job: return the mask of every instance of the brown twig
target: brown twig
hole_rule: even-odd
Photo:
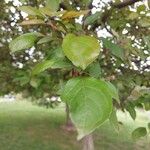
[[[108,29],[107,25],[105,23],[104,26],[108,33],[109,33],[114,36],[115,36],[111,30],[112,29]]]

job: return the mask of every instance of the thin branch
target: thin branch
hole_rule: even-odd
[[[140,1],[144,1],[142,0],[125,0],[125,1],[118,3],[114,3],[113,2],[112,7],[120,9],[128,6]]]
[[[108,29],[107,25],[105,23],[104,26],[108,33],[109,33],[114,36],[115,36],[111,30],[112,29]]]

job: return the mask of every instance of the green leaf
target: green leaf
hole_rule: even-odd
[[[149,49],[150,52],[150,36],[143,36],[143,39],[145,43]]]
[[[46,7],[40,7],[39,10],[43,15],[47,15],[48,16],[53,17],[53,13],[55,12],[50,11],[50,9]]]
[[[144,102],[144,107],[146,111],[149,111],[150,109],[150,101],[148,102]]]
[[[38,64],[34,67],[32,71],[32,75],[36,75],[44,71],[49,68],[51,68],[54,63],[54,61],[52,60],[44,60],[44,61]]]
[[[51,9],[49,10],[54,12],[58,10],[59,9],[59,5],[61,1],[62,0],[46,0],[46,7],[49,9]]]
[[[117,132],[119,129],[119,125],[116,113],[116,110],[114,108],[110,116],[109,120],[111,125],[112,125]]]
[[[118,96],[118,91],[114,85],[110,82],[107,82],[107,84],[109,88],[110,92],[109,93],[113,99],[114,99],[119,103],[120,103],[119,94]]]
[[[150,18],[146,17],[148,18],[143,18],[138,21],[138,24],[142,27],[150,27]]]
[[[87,71],[89,72],[90,76],[97,78],[99,78],[101,74],[101,71],[100,64],[97,62],[93,63],[92,64],[88,66]]]
[[[142,11],[146,11],[146,9],[147,9],[145,4],[141,5],[137,7],[137,12],[140,13]]]
[[[56,16],[59,17],[63,15],[66,11],[65,10],[61,11],[54,12],[49,9],[50,8],[45,7],[41,7],[40,9],[39,7],[40,12],[44,15],[46,15],[52,17]]]
[[[29,83],[30,82],[30,78],[29,74],[23,71],[18,71],[20,72],[16,72],[16,76],[14,77],[13,82],[19,82],[20,85],[23,86]]]
[[[139,97],[139,99],[136,101],[140,103],[143,103],[144,107],[146,111],[149,111],[150,110],[150,94],[149,94],[149,89],[146,91],[145,92],[146,92],[144,95],[141,96],[141,97]],[[148,93],[146,94],[146,93]]]
[[[132,132],[132,137],[135,141],[136,140],[147,135],[147,131],[145,127],[140,127],[136,129]]]
[[[83,5],[85,6],[89,6],[89,4],[93,1],[89,0],[81,0]]]
[[[31,48],[33,46],[34,46],[35,43],[39,37],[43,36],[42,34],[35,32],[31,33],[27,33],[20,36],[10,42],[9,47],[12,52],[20,51],[21,50]]]
[[[58,59],[60,60],[52,59],[54,60],[45,60],[42,62],[38,64],[34,67],[32,71],[32,75],[36,75],[46,70],[47,69],[52,68],[50,69],[54,69],[65,68],[63,69],[67,68],[71,68],[71,64],[62,60]]]
[[[45,22],[43,20],[39,19],[33,19],[29,20],[25,20],[19,24],[23,26],[26,25],[34,25],[45,24]]]
[[[128,103],[126,106],[126,110],[130,113],[130,115],[134,121],[136,118],[136,113],[133,103],[129,102]]]
[[[42,44],[50,42],[52,40],[50,36],[45,36],[47,37],[44,37],[37,42],[37,44]]]
[[[112,43],[110,40],[103,38],[102,37],[103,44],[106,49],[109,49],[112,54],[117,57],[123,60],[124,60],[124,51],[121,47],[116,44]]]
[[[59,85],[59,89],[58,87],[59,91],[58,89],[57,94],[58,95],[60,96],[63,92],[64,86],[65,88],[66,81],[60,80]]]
[[[38,88],[41,82],[41,80],[36,78],[32,78],[30,82],[30,85],[35,88]]]
[[[37,16],[43,17],[43,16],[40,12],[36,7],[26,6],[22,6],[18,8],[20,10],[28,14],[28,15]]]
[[[93,24],[97,21],[101,19],[101,12],[97,12],[94,14],[89,15],[91,16],[86,17],[85,22],[84,20],[84,25],[89,25]]]
[[[132,20],[137,19],[139,16],[139,14],[135,12],[131,12],[128,17],[127,19]]]
[[[51,54],[51,59],[62,59],[60,60],[66,59],[62,49],[62,47],[59,47],[59,46],[53,50]]]
[[[73,34],[69,34],[64,38],[62,46],[64,53],[67,57],[75,66],[80,67],[84,70],[87,66],[93,62],[98,56],[100,52],[100,45],[96,38],[88,36],[82,35],[84,36],[76,36]]]
[[[56,60],[52,67],[52,69],[71,69],[72,67],[71,63],[67,61],[63,60],[59,59],[61,60]]]
[[[30,79],[30,78],[25,76],[21,78],[20,79],[20,85],[23,86],[29,83]]]
[[[82,10],[80,11],[68,11],[63,14],[62,19],[70,19],[78,17],[82,15],[84,15],[88,13],[90,11],[88,10]]]
[[[77,78],[74,78],[68,81],[61,96],[61,99],[67,103],[69,105],[71,118],[77,129],[78,133],[78,139],[80,139],[94,131],[95,129],[101,125],[104,121],[108,119],[111,113],[112,109],[112,99],[110,94],[107,94],[110,92],[106,82],[101,80],[97,80],[97,79],[90,77],[81,77]]]

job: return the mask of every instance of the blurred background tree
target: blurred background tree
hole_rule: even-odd
[[[150,27],[150,10],[149,1],[136,0],[131,2],[127,0],[123,1],[117,0],[111,1],[69,0],[64,0],[53,3],[53,7],[45,7],[45,1],[41,0],[28,1],[28,0],[13,1],[9,0],[1,0],[0,5],[1,10],[0,13],[1,24],[0,33],[0,48],[0,84],[1,86],[0,95],[4,95],[11,92],[15,93],[22,93],[24,97],[32,97],[32,99],[41,104],[41,102],[45,104],[45,99],[53,97],[59,97],[62,88],[65,83],[72,75],[76,76],[77,73],[81,71],[80,68],[73,66],[69,60],[63,55],[61,46],[63,38],[66,33],[73,33],[77,35],[92,35],[98,39],[102,48],[99,57],[80,74],[84,75],[93,76],[98,79],[103,78],[113,83],[119,89],[120,105],[114,102],[115,106],[128,111],[133,119],[137,118],[135,108],[136,106],[145,108],[146,110],[150,110],[150,97],[149,93],[150,79]],[[35,31],[41,33],[45,37],[40,37],[35,41],[31,47],[14,53],[9,50],[8,44],[15,38],[22,34]],[[35,76],[31,76],[34,66],[44,60],[57,59],[65,61],[53,68],[47,68],[43,70]],[[29,6],[33,7],[17,7],[22,5]],[[52,5],[51,1],[46,5],[50,6]]]

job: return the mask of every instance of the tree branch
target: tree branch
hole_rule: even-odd
[[[142,0],[125,0],[125,1],[118,3],[114,3],[113,2],[112,7],[120,9],[128,6],[140,1],[144,1]]]
[[[109,16],[111,15],[112,11],[114,8],[119,9],[132,5],[136,3],[136,2],[145,1],[143,0],[124,0],[123,2],[115,3],[110,2],[112,3],[110,3],[111,7],[111,9],[106,12],[102,18],[102,22],[105,23]]]
[[[108,33],[109,33],[114,36],[115,36],[111,30],[112,29],[108,29],[107,25],[105,23],[104,26]]]

